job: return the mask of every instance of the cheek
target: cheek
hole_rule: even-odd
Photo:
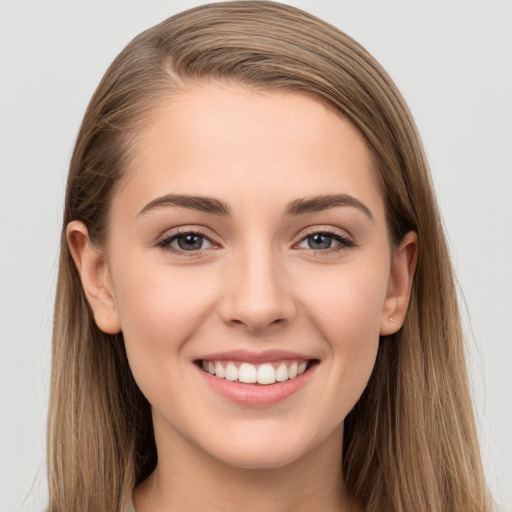
[[[204,288],[204,278],[200,272],[192,272],[188,269],[165,266],[146,268],[134,264],[128,268],[118,268],[114,285],[121,321],[121,325],[129,358],[135,375],[137,368],[156,361],[158,365],[150,365],[155,368],[173,360],[167,356],[176,355],[208,316],[215,302],[213,290]]]
[[[387,273],[382,270],[387,268],[381,264],[379,267],[366,266],[358,269],[353,267],[350,272],[341,272],[327,280],[322,293],[311,294],[310,311],[315,311],[313,317],[317,328],[327,342],[329,356],[333,362],[331,378],[338,383],[334,388],[343,391],[340,395],[346,403],[340,404],[346,414],[353,406],[365,388],[374,366],[379,343],[380,322],[387,289]]]
[[[366,265],[352,266],[329,273],[321,280],[317,281],[322,286],[316,286],[309,295],[307,308],[311,311],[315,311],[314,317],[320,329],[324,332],[326,339],[331,340],[332,344],[352,348],[362,347],[370,338],[378,338],[382,310],[386,296],[388,278],[387,267],[381,263],[379,266]]]

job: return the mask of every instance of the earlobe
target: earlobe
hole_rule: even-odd
[[[67,242],[72,256],[80,276],[84,292],[93,312],[95,321],[99,329],[108,334],[115,334],[121,331],[120,319],[109,270],[105,256],[101,251],[93,247],[90,241],[87,227],[80,221],[73,221],[68,224],[66,231]]]
[[[381,317],[380,328],[380,335],[389,335],[398,331],[401,327],[405,318],[409,302],[418,254],[418,238],[416,233],[411,231],[404,236],[393,256],[386,297]]]

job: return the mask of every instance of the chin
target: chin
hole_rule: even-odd
[[[283,437],[270,432],[265,435],[238,439],[231,437],[228,445],[216,444],[215,449],[210,452],[213,457],[227,465],[238,468],[253,469],[273,469],[285,467],[301,459],[314,448],[317,443],[306,436],[297,436],[297,432],[289,434],[289,429]]]
[[[259,450],[255,450],[252,452],[240,452],[227,455],[218,458],[219,461],[234,468],[258,470],[259,469],[276,469],[288,466],[301,458],[303,455],[291,450],[287,452],[281,450],[277,453],[263,453]]]

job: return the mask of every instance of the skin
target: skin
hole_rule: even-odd
[[[111,334],[122,330],[133,375],[152,407],[159,462],[152,476],[135,490],[134,499],[137,512],[186,510],[349,511],[341,469],[343,420],[362,394],[374,365],[380,336],[399,330],[406,312],[417,253],[416,235],[409,232],[396,249],[391,249],[386,227],[385,207],[368,151],[358,132],[345,119],[316,100],[299,93],[256,92],[220,83],[188,89],[166,105],[138,142],[136,168],[127,175],[112,204],[109,237],[105,246],[98,249],[89,240],[86,226],[76,221],[68,225],[68,241],[99,328]],[[206,353],[242,349],[257,353],[270,348],[298,352],[318,361],[306,384],[291,396],[274,405],[259,407],[237,404],[219,395],[206,384],[194,362]],[[171,205],[147,206],[166,194],[184,194],[218,199],[230,208],[230,216]],[[343,193],[361,202],[368,210],[349,204],[293,215],[283,213],[293,200]],[[182,232],[201,232],[202,250],[178,253],[177,228]],[[309,247],[314,233],[328,233],[330,248]]]

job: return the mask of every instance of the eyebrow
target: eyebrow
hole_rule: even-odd
[[[311,213],[320,212],[329,209],[342,206],[347,206],[356,208],[365,214],[370,220],[374,220],[373,216],[369,208],[357,199],[352,196],[345,194],[336,194],[334,195],[321,195],[308,198],[302,198],[291,201],[285,208],[284,213],[285,216],[296,216]],[[180,194],[167,194],[149,202],[136,216],[140,216],[155,208],[171,206],[179,207],[222,216],[229,216],[231,212],[229,205],[224,202],[217,199],[203,196],[196,196]]]
[[[374,220],[373,216],[369,208],[360,201],[354,197],[346,194],[336,194],[334,195],[320,195],[309,198],[297,199],[288,204],[285,210],[285,215],[289,215],[293,216],[302,214],[320,212],[329,209],[342,206],[347,206],[356,208],[365,214],[370,220]]]
[[[142,215],[151,210],[160,207],[171,206],[175,206],[212,214],[221,215],[230,215],[230,209],[228,205],[218,199],[200,196],[195,196],[179,194],[168,194],[157,198],[148,203],[137,215],[138,216]]]

